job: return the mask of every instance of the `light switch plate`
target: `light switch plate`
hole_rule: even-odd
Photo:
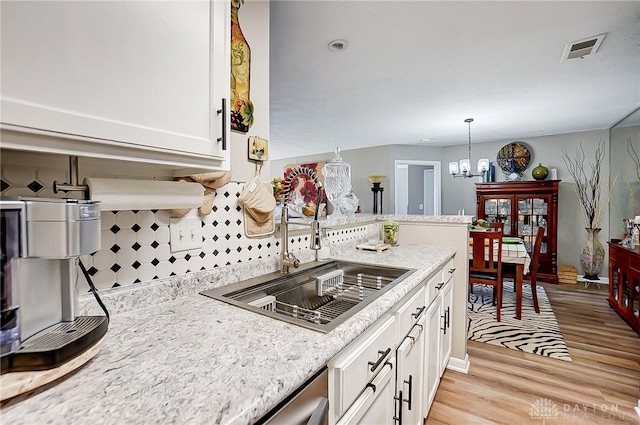
[[[172,253],[182,251],[202,248],[203,244],[203,235],[201,221],[200,217],[188,217],[176,218],[170,218],[170,249]]]

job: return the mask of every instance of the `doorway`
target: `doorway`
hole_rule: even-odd
[[[394,168],[395,192],[395,214],[410,214],[432,216],[441,214],[441,165],[439,161],[396,160]]]

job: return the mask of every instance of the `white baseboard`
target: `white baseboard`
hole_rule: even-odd
[[[468,352],[463,360],[461,359],[450,357],[446,367],[448,369],[466,374],[467,374],[470,366],[470,362]]]

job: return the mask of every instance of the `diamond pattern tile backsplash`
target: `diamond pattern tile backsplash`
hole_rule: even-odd
[[[279,239],[273,236],[257,239],[245,238],[242,210],[237,201],[244,183],[232,182],[217,190],[211,215],[200,218],[203,234],[203,245],[201,249],[172,253],[170,248],[169,213],[163,210],[139,210],[105,211],[101,213],[101,250],[81,258],[96,287],[100,289],[130,285],[159,278],[163,278],[237,263],[279,256]],[[39,171],[25,168],[3,167],[1,179],[2,197],[28,196],[53,197],[53,192],[50,186],[53,180],[38,179]],[[328,235],[331,242],[348,241],[366,237],[366,226],[356,228],[329,230]],[[290,245],[291,250],[307,249],[310,237],[305,233],[291,236]],[[79,276],[80,291],[88,291],[88,286],[83,276]],[[57,179],[65,182],[65,176],[63,172]],[[65,197],[63,193],[55,197]]]
[[[170,249],[169,215],[168,211],[123,211],[102,213],[102,249],[94,254],[85,258],[87,270],[93,276],[94,282],[99,289],[115,285],[122,286],[158,278],[164,278],[255,259],[270,257],[278,254],[279,243],[276,238],[250,239],[244,236],[242,212],[237,209],[237,198],[242,188],[241,183],[230,183],[217,191],[214,203],[217,210],[202,218],[201,224],[203,229],[203,247],[199,249],[172,253]]]

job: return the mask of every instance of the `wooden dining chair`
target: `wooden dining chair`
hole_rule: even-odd
[[[504,238],[504,222],[492,222],[494,223],[490,223],[490,228],[493,229],[499,229],[502,233]],[[495,305],[495,292],[493,300],[493,301]]]
[[[503,229],[499,228],[491,228],[486,231],[470,232],[470,236],[472,240],[472,258],[469,265],[469,285],[471,290],[473,284],[483,284],[493,286],[494,296],[494,303],[496,306],[496,315],[498,323],[501,318],[502,292],[503,285],[502,270],[502,245]]]
[[[522,280],[527,280],[530,282],[532,298],[535,312],[540,314],[539,304],[538,304],[536,284],[537,284],[537,270],[539,265],[541,246],[544,236],[545,228],[541,227],[538,227],[532,255],[529,273],[524,276]],[[515,285],[515,265],[505,264],[503,268],[503,277],[511,278],[514,279],[514,287]]]
[[[502,222],[490,222],[488,228],[491,229],[497,229],[503,233],[504,236],[504,223]],[[469,286],[469,293],[473,293],[472,285],[470,283]],[[494,293],[493,302],[495,306],[495,291]],[[469,265],[471,268],[472,262],[472,260],[469,260]]]

